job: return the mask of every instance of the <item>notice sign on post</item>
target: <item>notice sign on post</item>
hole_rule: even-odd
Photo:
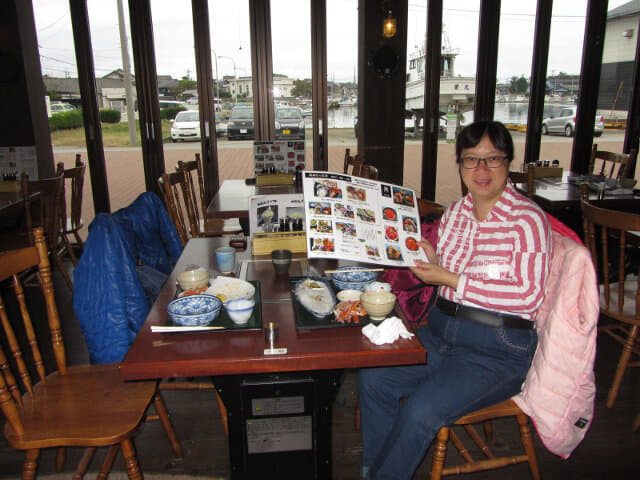
[[[0,147],[0,174],[2,179],[11,178],[16,180],[20,179],[22,173],[28,174],[30,179],[34,180],[38,179],[38,169],[35,146],[15,146],[11,147]]]

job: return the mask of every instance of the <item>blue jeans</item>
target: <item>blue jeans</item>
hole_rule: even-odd
[[[427,351],[427,363],[421,365],[362,369],[359,374],[358,387],[363,445],[362,464],[363,477],[370,480],[411,479],[440,428],[451,424],[465,414],[505,400],[518,393],[528,370],[537,345],[536,329],[526,330],[494,328],[457,317],[449,317],[434,306],[430,314],[428,325],[416,332]]]

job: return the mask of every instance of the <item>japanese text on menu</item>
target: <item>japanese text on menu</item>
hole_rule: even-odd
[[[400,186],[347,175],[312,171],[305,172],[303,183],[309,258],[338,258],[392,266],[413,266],[417,259],[426,261],[426,256],[418,244],[421,237],[420,223],[415,192]]]

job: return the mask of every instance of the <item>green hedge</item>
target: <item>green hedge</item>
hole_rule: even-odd
[[[183,107],[167,107],[169,108],[160,109],[160,115],[161,119],[172,120],[174,119],[177,114],[181,111],[187,110],[187,108]]]
[[[121,112],[117,110],[111,109],[104,109],[100,111],[100,116],[101,122],[108,123],[119,123],[121,118]]]
[[[49,125],[50,131],[79,128],[83,126],[83,119],[81,110],[73,110],[75,111],[64,112],[53,114],[49,119]]]

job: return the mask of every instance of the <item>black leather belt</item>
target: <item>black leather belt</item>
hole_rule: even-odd
[[[481,309],[462,305],[445,299],[442,297],[438,297],[437,302],[437,307],[445,314],[449,316],[459,316],[472,321],[497,328],[528,329],[534,328],[534,322],[520,317]]]

